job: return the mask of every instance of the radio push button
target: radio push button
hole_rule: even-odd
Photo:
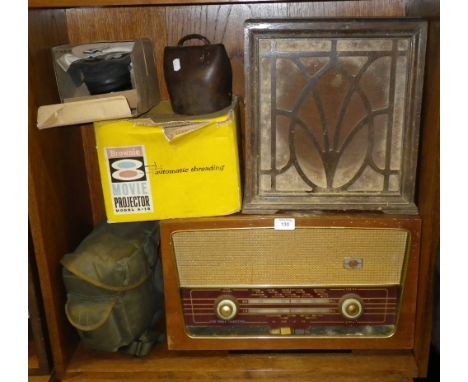
[[[358,298],[353,296],[353,297],[349,296],[351,297],[346,297],[342,299],[341,306],[341,313],[346,319],[350,319],[353,320],[358,318],[362,315],[363,311],[363,309],[362,302]]]
[[[282,327],[280,328],[270,329],[270,333],[271,335],[275,335],[288,336],[293,334],[293,332],[291,328],[289,327]]]
[[[228,297],[224,297],[220,299],[219,299],[215,307],[215,312],[218,318],[222,319],[227,321],[233,319],[237,315],[238,311],[237,303],[236,302],[234,298]]]

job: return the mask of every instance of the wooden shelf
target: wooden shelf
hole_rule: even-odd
[[[412,381],[417,372],[415,361],[410,352],[386,353],[316,352],[237,352],[233,353],[223,352],[170,352],[162,346],[153,350],[151,354],[144,358],[137,358],[118,353],[104,353],[90,350],[80,344],[68,367],[64,381],[83,382],[91,380],[95,382],[120,381],[178,381],[205,382],[222,380],[224,382],[237,382],[246,380],[267,381],[321,382],[325,381],[342,382],[369,382],[373,381],[386,382],[395,382]]]
[[[87,7],[123,6],[161,5],[183,5],[206,4],[220,4],[247,3],[278,2],[281,0],[203,0],[196,0],[192,1],[188,0],[94,0],[29,0],[28,3],[29,8],[64,8]]]

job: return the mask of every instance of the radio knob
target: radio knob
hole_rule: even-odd
[[[215,310],[217,317],[223,320],[230,320],[234,318],[237,314],[238,310],[236,302],[231,299],[227,298],[222,298],[217,304]]]
[[[345,298],[342,303],[341,306],[341,312],[343,316],[347,319],[351,319],[353,320],[358,318],[362,315],[363,311],[363,307],[361,302],[359,299],[352,297],[348,298]]]

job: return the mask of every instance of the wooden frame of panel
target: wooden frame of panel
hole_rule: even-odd
[[[29,315],[28,322],[29,329],[28,338],[28,375],[47,375],[51,373],[50,354],[49,341],[48,341],[42,305],[42,300],[38,286],[37,271],[34,260],[34,251],[31,245],[31,241],[29,241],[28,268],[28,311]]]
[[[414,197],[418,148],[419,127],[426,42],[426,23],[420,20],[402,19],[339,19],[325,20],[281,19],[250,20],[246,25],[245,38],[246,91],[245,168],[246,179],[243,212],[258,213],[288,210],[380,210],[390,213],[417,213]],[[369,67],[379,60],[389,58],[394,64],[388,66],[390,74],[382,70],[381,76],[388,74],[388,105],[379,111],[373,109],[361,83]],[[343,70],[341,59],[349,59],[358,53],[345,45],[349,38],[360,44],[381,41],[394,44],[393,51],[378,51],[379,47],[364,47],[369,52],[359,52],[367,61],[360,72],[353,77]],[[342,133],[346,125],[343,118],[351,108],[353,98],[357,93],[366,102],[367,114],[353,128],[340,149],[338,132]],[[280,90],[300,75],[304,77],[307,70],[302,60],[312,59],[314,67],[319,65],[319,60],[330,60],[305,81],[305,87],[291,88],[292,94],[282,98],[292,105],[279,106]],[[409,47],[405,53],[406,77],[403,98],[399,100],[396,94],[396,63],[400,53],[396,39],[410,39]],[[334,74],[336,79],[349,84],[349,90],[337,89],[343,93],[342,105],[340,96],[325,100],[319,85],[325,83],[322,76]],[[326,42],[330,43],[329,52],[323,51],[324,47],[305,47],[281,51],[280,44],[284,39]],[[373,153],[380,140],[386,143],[384,168],[377,167]],[[347,185],[344,189],[335,185],[340,164],[347,168],[346,172],[355,176],[346,175]],[[386,138],[378,138],[376,122],[378,115],[386,117]],[[398,130],[402,136],[400,152],[394,153],[392,138],[393,130]],[[365,145],[353,146],[353,139],[364,131],[367,124],[369,130]],[[290,63],[288,69],[289,80],[285,82],[276,62]],[[358,167],[351,162],[342,163],[343,157],[360,158],[362,152],[367,151]],[[390,191],[388,179],[393,176],[398,177],[398,191]],[[265,60],[270,61],[267,79],[263,79],[261,69]],[[396,122],[398,103],[405,106],[399,126]],[[302,117],[300,112],[314,106],[318,112]],[[366,182],[372,184],[377,178],[382,180],[381,189],[368,186]],[[367,178],[359,191],[353,191],[352,187],[363,178]],[[389,168],[395,157],[402,162],[397,170]],[[320,176],[314,176],[321,168],[327,183],[319,185]],[[339,116],[336,127],[329,118],[333,111]],[[287,119],[289,125],[286,132],[277,118]],[[297,144],[308,142],[307,153],[300,150]],[[288,192],[277,186],[281,177],[286,184]],[[320,159],[314,156],[314,162],[308,162],[306,156],[316,152]],[[303,69],[293,76],[293,70],[299,61]],[[265,41],[276,46],[265,52],[263,46]],[[322,165],[307,173],[306,169],[316,162]],[[279,157],[290,156],[286,163],[279,164]],[[372,167],[372,176],[365,172]],[[264,89],[270,89],[270,94],[266,94]],[[382,83],[378,89],[385,89]],[[328,107],[328,118],[325,112]]]

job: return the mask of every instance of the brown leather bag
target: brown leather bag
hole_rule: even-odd
[[[223,44],[213,44],[204,36],[196,34],[191,34],[181,38],[176,47],[166,47],[164,53],[164,74],[172,106],[175,113],[187,115],[194,115],[211,113],[229,106],[232,100],[232,71],[230,62]],[[205,45],[189,46],[183,46],[184,42],[192,39],[198,39],[204,41]]]

